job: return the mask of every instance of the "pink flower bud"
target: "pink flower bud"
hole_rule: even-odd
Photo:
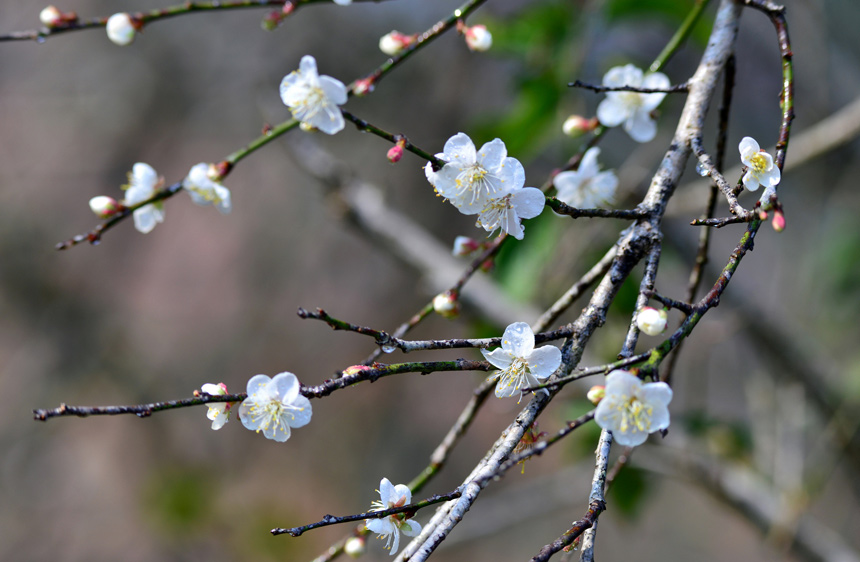
[[[344,545],[344,552],[352,558],[358,558],[366,552],[366,537],[362,536],[353,536],[348,539]]]
[[[105,219],[109,218],[115,214],[121,209],[121,205],[113,198],[106,196],[97,196],[90,199],[89,204],[92,211],[100,218]]]
[[[599,385],[591,387],[587,393],[587,399],[591,402],[596,405],[602,400],[605,395],[605,386]]]
[[[398,162],[402,157],[404,150],[400,143],[399,143],[394,146],[388,150],[387,155],[388,160],[392,163]]]
[[[360,365],[355,365],[348,367],[342,371],[342,376],[352,376],[364,371],[372,369],[373,367],[366,365],[362,365],[358,364]]]
[[[482,52],[490,49],[492,45],[492,36],[491,34],[484,25],[476,25],[474,26],[465,28],[464,33],[467,46],[470,50]]]
[[[373,79],[367,78],[369,79],[363,79],[357,80],[354,84],[353,89],[353,93],[357,96],[361,97],[373,91],[375,87]]]
[[[477,251],[481,248],[481,244],[477,241],[467,236],[457,236],[453,244],[452,255],[456,257],[465,257],[470,255]]]
[[[407,35],[397,31],[392,31],[381,37],[379,41],[379,48],[385,55],[394,56],[398,54],[415,42],[417,36],[413,35]]]
[[[781,232],[785,229],[786,225],[786,221],[784,215],[781,210],[776,210],[773,217],[772,221],[772,225],[773,229],[777,232]]]
[[[63,22],[63,13],[53,5],[49,5],[40,12],[39,17],[42,24],[48,27],[53,27]]]
[[[577,115],[572,115],[565,120],[562,128],[565,135],[575,138],[594,130],[599,126],[599,121],[595,118],[587,119],[584,117]]]

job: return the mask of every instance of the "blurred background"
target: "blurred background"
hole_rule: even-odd
[[[282,445],[246,431],[235,418],[218,432],[210,431],[205,408],[188,408],[140,419],[130,416],[33,421],[30,410],[60,405],[132,404],[185,397],[208,381],[240,393],[251,375],[292,371],[306,384],[317,384],[372,352],[371,340],[295,316],[297,307],[322,307],[338,318],[391,331],[440,291],[439,283],[345,220],[344,203],[299,164],[296,130],[247,158],[225,180],[234,198],[232,215],[196,206],[183,193],[166,202],[166,222],[144,236],[127,221],[108,233],[101,244],[56,252],[53,245],[98,224],[86,203],[95,194],[118,197],[134,162],[148,162],[172,184],[194,164],[222,159],[289,115],[278,96],[278,83],[307,53],[316,57],[320,71],[348,83],[384,62],[377,40],[393,28],[409,34],[427,29],[459,6],[456,0],[400,0],[349,6],[313,5],[301,9],[274,32],[261,31],[264,9],[192,14],[150,24],[130,47],[116,47],[100,29],[64,34],[44,42],[4,42],[0,72],[0,558],[7,560],[309,560],[350,529],[331,526],[296,538],[269,536],[269,529],[367,510],[382,477],[406,483],[419,472],[484,375],[457,373],[391,377],[315,400],[313,421]],[[799,138],[860,95],[860,7],[851,0],[791,0],[787,14],[794,49],[797,117],[780,192],[789,227],[779,235],[765,225],[718,308],[710,312],[684,347],[674,377],[673,427],[665,441],[653,436],[617,480],[600,523],[596,555],[606,560],[857,560],[860,549],[860,454],[858,448],[860,265],[857,111],[840,115],[803,146]],[[348,101],[347,110],[434,153],[459,130],[481,143],[500,136],[526,169],[527,185],[541,185],[583,142],[562,136],[561,123],[573,112],[591,117],[602,96],[564,87],[575,78],[598,83],[609,67],[630,62],[646,68],[693,5],[691,0],[634,1],[494,0],[467,21],[487,24],[496,42],[488,53],[471,53],[456,33],[446,34],[381,81],[373,95]],[[489,488],[436,556],[442,560],[524,560],[562,533],[585,512],[598,430],[592,424]],[[622,225],[614,221],[568,220],[548,212],[526,224],[526,239],[502,256],[488,280],[506,296],[492,313],[468,305],[456,322],[433,316],[410,336],[417,339],[499,335],[506,324],[548,307],[609,248]],[[393,166],[384,158],[390,145],[349,125],[337,136],[311,135],[313,141],[448,250],[457,234],[482,237],[471,220],[434,196],[414,155]],[[737,165],[735,146],[746,135],[771,148],[777,137],[781,72],[775,34],[766,16],[745,11],[737,48],[737,78],[726,162]],[[639,202],[670,138],[684,99],[672,96],[663,103],[657,140],[640,146],[615,129],[604,139],[601,161],[620,175],[619,208]],[[658,289],[682,299],[699,230],[687,224],[701,212],[707,189],[691,169],[669,210]],[[426,495],[453,490],[517,413],[516,403],[491,399]],[[583,366],[610,361],[620,348],[634,304],[638,272],[614,304],[609,322],[594,336]],[[540,419],[540,430],[553,431],[590,408],[583,394],[597,379],[565,388]],[[664,70],[674,83],[685,81],[697,64],[718,2],[713,1],[691,39]],[[59,9],[91,17],[165,6],[157,1],[64,0]],[[0,0],[0,33],[35,28],[42,5]],[[720,268],[741,236],[741,226],[714,231],[712,265]],[[847,141],[793,163],[794,145],[816,148],[842,134]],[[481,356],[469,352],[414,355],[415,360]],[[367,560],[388,559],[380,541],[371,539]],[[661,341],[643,335],[640,350]],[[449,268],[446,287],[460,272]]]

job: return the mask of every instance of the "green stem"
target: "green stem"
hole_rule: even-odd
[[[649,71],[653,73],[659,71],[677,51],[690,34],[702,13],[711,0],[697,0],[693,8],[682,23],[680,27],[661,52],[650,66]]]

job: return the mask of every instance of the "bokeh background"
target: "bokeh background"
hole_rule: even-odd
[[[344,390],[314,402],[314,420],[282,445],[246,431],[237,420],[213,433],[202,408],[165,412],[144,420],[129,416],[34,422],[30,410],[59,405],[130,404],[190,396],[204,382],[222,382],[238,393],[253,374],[292,371],[306,384],[318,383],[373,351],[368,339],[296,317],[296,307],[322,307],[339,318],[390,331],[425,304],[439,287],[345,219],[344,204],[299,165],[293,132],[244,160],[227,179],[235,207],[226,218],[180,194],[166,203],[166,222],[144,236],[125,223],[108,233],[102,244],[57,252],[53,245],[96,225],[86,201],[99,193],[117,197],[133,162],[148,162],[173,183],[198,162],[218,161],[288,116],[276,86],[305,53],[315,55],[321,72],[348,82],[384,62],[377,39],[387,31],[420,32],[458,7],[456,0],[395,0],[346,6],[316,5],[304,8],[273,33],[259,27],[266,10],[199,13],[154,23],[129,48],[116,47],[98,29],[57,36],[44,43],[0,43],[0,558],[6,560],[308,560],[348,530],[330,527],[296,538],[269,536],[269,529],[367,509],[383,476],[406,483],[425,466],[432,449],[462,409],[481,374],[457,373],[394,377]],[[857,317],[860,306],[860,251],[857,123],[844,116],[831,126],[852,139],[786,172],[780,190],[789,228],[780,235],[764,227],[719,308],[709,313],[684,349],[676,371],[672,431],[660,447],[644,446],[620,478],[600,523],[597,556],[606,560],[757,560],[808,559],[791,549],[793,533],[814,519],[825,542],[852,560],[860,553],[857,464],[850,461],[860,387]],[[591,115],[602,96],[563,87],[575,77],[596,82],[616,63],[648,66],[692,5],[690,0],[632,1],[492,0],[468,21],[487,24],[496,38],[493,51],[472,54],[454,32],[443,37],[383,80],[372,96],[349,101],[348,110],[435,153],[458,130],[481,142],[500,136],[525,166],[529,185],[540,185],[582,142],[561,136],[561,122],[571,113]],[[585,511],[597,432],[592,426],[491,486],[436,556],[444,561],[528,559]],[[852,0],[792,0],[788,5],[797,87],[795,138],[860,95],[860,7]],[[491,279],[511,300],[494,311],[498,318],[533,321],[513,313],[547,307],[613,243],[620,224],[610,221],[566,220],[547,213],[526,225],[526,240],[502,258]],[[408,154],[394,167],[385,158],[387,143],[349,127],[334,137],[313,134],[313,140],[448,249],[458,234],[480,237],[471,220],[434,196],[415,157]],[[773,29],[763,15],[749,10],[742,22],[729,146],[749,135],[772,147],[779,123],[780,64]],[[671,98],[662,107],[660,136],[640,146],[615,130],[604,139],[602,161],[623,179],[618,205],[635,205],[667,145],[683,99]],[[700,213],[705,189],[691,169],[670,211],[659,289],[681,298],[698,230],[686,224]],[[517,405],[492,398],[427,494],[452,490],[515,415]],[[585,363],[609,361],[620,347],[636,293],[631,282],[593,342]],[[414,332],[414,338],[499,334],[504,327],[469,305],[456,322],[434,317]],[[759,527],[709,485],[703,468],[739,475],[729,488],[762,492],[752,502],[773,512]],[[714,11],[712,5],[690,41],[665,70],[675,83],[684,80],[696,66]],[[540,420],[549,432],[586,410],[583,386],[564,391]],[[115,1],[62,0],[83,17],[162,7],[156,0]],[[0,33],[35,27],[42,4],[0,1]],[[722,264],[740,237],[740,226],[714,232],[713,264]],[[367,560],[388,559],[380,541],[370,540]],[[468,353],[416,355],[418,359],[479,355]],[[643,336],[640,348],[660,341]]]

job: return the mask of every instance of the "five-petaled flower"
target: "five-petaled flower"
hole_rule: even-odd
[[[662,101],[666,94],[661,92],[653,93],[642,93],[627,91],[607,91],[607,97],[597,107],[597,117],[602,124],[608,127],[624,124],[624,130],[636,141],[642,143],[650,141],[656,136],[657,126],[650,114]],[[666,89],[671,85],[667,75],[657,72],[645,76],[642,70],[631,64],[610,69],[603,78],[603,86],[620,87],[626,86],[649,89]]]
[[[780,182],[781,176],[780,169],[774,164],[773,155],[761,150],[759,144],[752,137],[744,137],[739,145],[740,156],[743,164],[748,167],[746,174],[743,176],[742,181],[745,187],[751,191],[756,191],[761,184],[767,187],[774,187]]]
[[[125,192],[124,205],[130,207],[149,199],[163,186],[163,178],[159,177],[154,169],[148,164],[139,162],[133,165],[132,171],[128,175],[128,184],[124,186]],[[135,228],[142,233],[148,233],[159,223],[164,221],[163,203],[160,201],[141,206],[133,212],[133,217]]]
[[[272,378],[261,374],[253,376],[247,383],[247,397],[242,403],[239,409],[239,415],[244,427],[257,432],[262,431],[266,438],[282,442],[290,438],[291,427],[297,428],[308,424],[312,415],[312,408],[308,399],[300,394],[300,383],[294,374],[285,371]]]
[[[542,192],[535,187],[514,187],[506,196],[490,200],[480,212],[476,225],[483,228],[491,234],[498,228],[520,240],[524,238],[524,229],[521,223],[521,219],[529,219],[540,215],[545,205],[545,198]]]
[[[518,187],[523,187],[525,180],[524,168],[518,160],[508,157],[505,145],[499,138],[484,144],[478,151],[470,138],[465,133],[459,133],[446,141],[442,152],[435,156],[447,163],[438,172],[434,172],[430,163],[424,168],[427,178],[439,194],[447,199],[463,214],[470,215],[481,213],[490,201],[503,197]]]
[[[223,214],[228,214],[231,209],[231,192],[219,182],[211,179],[218,176],[212,164],[200,163],[193,166],[182,183],[182,187],[187,191],[195,203],[202,206],[212,204]]]
[[[601,427],[612,432],[615,441],[624,446],[632,447],[644,443],[650,433],[668,428],[670,421],[668,406],[673,394],[671,389],[665,382],[644,383],[636,376],[629,372],[621,370],[614,370],[606,377],[605,394],[595,410],[595,421]]]
[[[387,538],[385,548],[390,549],[390,554],[394,555],[399,547],[400,532],[408,536],[417,536],[421,530],[421,525],[408,517],[407,513],[402,512],[381,518],[364,520],[368,530],[378,534],[379,538]],[[380,483],[380,500],[372,502],[371,512],[388,510],[392,508],[405,506],[411,503],[411,490],[404,484],[392,485],[388,478],[383,478]]]
[[[482,354],[492,365],[500,369],[491,374],[487,380],[498,380],[495,391],[496,396],[501,398],[514,396],[519,391],[521,401],[523,389],[539,384],[539,380],[548,378],[561,365],[561,350],[551,345],[534,348],[535,340],[534,333],[526,322],[516,322],[507,327],[502,338],[502,347],[489,352],[482,349]]]
[[[231,404],[226,402],[219,403],[207,403],[208,407],[207,418],[212,421],[211,429],[217,430],[224,426],[228,421]],[[227,394],[227,389],[225,383],[213,384],[208,383],[201,386],[201,390],[205,393],[214,396],[223,396]]]
[[[345,122],[339,106],[347,102],[347,89],[342,82],[332,77],[318,74],[316,62],[312,56],[306,55],[301,60],[299,69],[285,76],[280,85],[280,93],[283,103],[288,106],[294,117],[308,127],[315,128],[327,134],[335,134],[344,128]]]
[[[586,151],[576,170],[561,172],[554,177],[553,183],[557,190],[557,199],[577,208],[593,208],[607,205],[612,202],[613,196],[618,185],[618,179],[614,171],[610,170],[600,172],[597,160],[601,148],[593,147]]]

